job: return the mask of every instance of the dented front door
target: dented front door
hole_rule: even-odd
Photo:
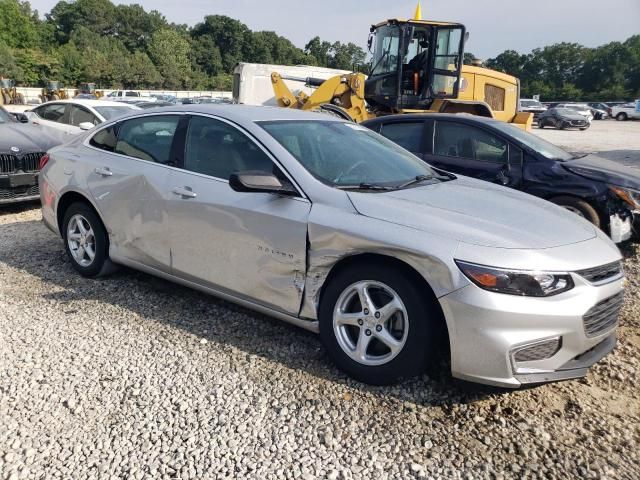
[[[286,197],[265,193],[247,193],[233,191],[226,180],[177,169],[171,171],[171,196],[168,201],[173,274],[187,280],[283,311],[297,316],[300,308],[306,267],[306,242],[308,217],[311,205],[307,199]]]

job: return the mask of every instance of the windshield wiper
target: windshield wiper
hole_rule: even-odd
[[[419,175],[414,178],[413,179],[401,184],[397,186],[398,189],[402,189],[410,186],[416,184],[426,181],[435,179],[435,177],[431,175]]]
[[[372,190],[387,191],[394,190],[394,187],[385,186],[381,185],[363,182],[357,185],[345,185],[337,186],[335,187],[341,190]]]

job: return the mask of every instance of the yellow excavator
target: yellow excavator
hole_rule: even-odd
[[[277,103],[281,107],[323,111],[358,122],[386,114],[431,112],[448,113],[468,113],[496,118],[530,131],[533,119],[533,114],[518,112],[519,82],[516,77],[474,65],[463,65],[464,44],[468,36],[464,25],[457,23],[422,20],[419,4],[415,17],[409,20],[390,19],[372,26],[368,43],[372,56],[370,73],[368,77],[361,73],[340,74],[325,80],[311,77],[301,78],[281,75],[275,72],[270,76]],[[286,86],[286,79],[301,82],[316,89],[309,95],[301,92],[295,94]]]
[[[10,104],[20,105],[25,104],[24,96],[20,93],[18,93],[14,81],[10,79],[6,79],[0,76],[0,105],[12,105]]]
[[[104,96],[104,92],[96,89],[95,83],[81,83],[75,91],[74,95],[76,96],[80,94],[89,95],[93,95],[97,100]]]
[[[66,89],[62,86],[61,82],[55,81],[47,81],[46,86],[42,88],[40,97],[43,102],[68,99],[68,95]]]

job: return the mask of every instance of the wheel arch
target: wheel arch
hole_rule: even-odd
[[[346,256],[337,261],[331,268],[326,276],[318,293],[317,300],[318,307],[321,304],[326,288],[339,272],[355,265],[373,263],[400,270],[408,277],[419,285],[421,290],[425,292],[430,301],[434,302],[434,306],[440,314],[440,319],[438,325],[438,334],[443,335],[443,345],[449,346],[449,335],[446,318],[434,290],[425,277],[421,274],[410,264],[396,257],[382,253],[371,253],[365,252]]]
[[[589,205],[597,214],[600,220],[600,226],[608,226],[608,217],[607,213],[602,210],[592,199],[588,198],[582,197],[578,195],[570,193],[566,193],[564,194],[552,194],[545,198],[546,200],[558,205],[554,200],[559,200],[565,198],[574,199],[572,200],[581,201]]]
[[[57,202],[56,211],[56,221],[61,237],[63,234],[63,224],[65,213],[70,206],[75,203],[84,203],[93,209],[106,231],[108,231],[100,213],[91,200],[85,195],[74,190],[71,190],[64,193]]]

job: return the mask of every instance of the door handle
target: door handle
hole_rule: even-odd
[[[196,198],[197,194],[196,193],[192,191],[191,187],[186,186],[184,187],[174,187],[172,191],[173,194],[180,196],[185,199],[188,198]]]
[[[95,169],[95,173],[104,177],[112,176],[113,174],[113,172],[107,167],[99,167]]]

